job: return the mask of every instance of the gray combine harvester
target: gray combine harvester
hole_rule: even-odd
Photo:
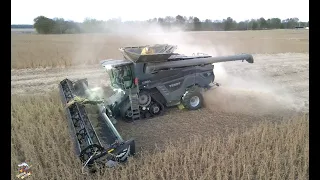
[[[122,60],[107,60],[101,61],[101,64],[109,75],[111,87],[116,91],[111,97],[103,97],[109,100],[100,102],[94,105],[87,104],[76,101],[72,104],[66,107],[67,118],[69,121],[69,125],[76,149],[76,152],[85,166],[91,167],[95,163],[105,165],[111,162],[115,163],[125,162],[129,156],[135,154],[135,144],[134,140],[124,141],[114,126],[119,119],[129,122],[141,119],[147,119],[163,114],[167,107],[175,106],[181,104],[187,109],[194,110],[201,108],[203,104],[202,90],[211,88],[218,84],[214,82],[215,76],[213,71],[214,67],[213,63],[231,61],[246,60],[249,64],[254,62],[252,55],[247,54],[243,54],[231,56],[213,57],[208,55],[199,55],[187,56],[175,53],[176,46],[164,44],[159,45],[119,48],[125,58]],[[104,98],[95,96],[92,89],[89,89],[87,79],[82,79],[75,81],[64,79],[59,84],[63,105],[79,97],[85,98],[91,100]],[[140,55],[145,47],[151,48],[155,53],[148,55]],[[95,117],[89,117],[89,113],[94,107]]]

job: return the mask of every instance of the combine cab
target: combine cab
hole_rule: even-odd
[[[134,140],[124,141],[114,126],[119,119],[123,120],[127,122],[132,122],[136,120],[151,118],[163,114],[167,107],[179,105],[183,105],[186,109],[193,110],[201,108],[203,104],[202,89],[209,89],[218,84],[214,82],[215,78],[213,71],[214,67],[213,63],[232,61],[245,60],[249,63],[253,63],[253,56],[248,54],[243,54],[231,56],[215,57],[204,55],[185,56],[180,54],[174,53],[176,46],[164,44],[159,45],[131,47],[120,48],[124,58],[123,60],[102,60],[101,64],[108,74],[110,81],[110,86],[114,91],[114,95],[97,96],[93,89],[89,89],[87,80],[83,79],[72,81],[68,79],[61,81],[59,85],[62,101],[65,106],[71,132],[75,146],[75,151],[85,165],[90,167],[95,163],[105,165],[126,161],[128,157],[135,154],[135,145]],[[145,47],[151,48],[154,54],[140,55]]]

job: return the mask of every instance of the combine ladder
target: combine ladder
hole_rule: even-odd
[[[132,113],[132,121],[139,120],[140,118],[139,101],[139,99],[138,94],[136,89],[138,89],[136,88],[134,89],[130,89],[129,92],[129,97]]]

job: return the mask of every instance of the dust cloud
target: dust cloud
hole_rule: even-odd
[[[218,110],[223,111],[258,115],[279,113],[285,111],[300,111],[302,106],[295,104],[293,95],[284,87],[271,81],[269,77],[264,72],[252,71],[244,72],[246,68],[254,68],[256,61],[253,65],[246,62],[237,61],[237,62],[216,63],[214,69],[217,82],[221,83],[221,86],[215,89],[208,91],[204,94],[205,102],[205,106],[213,111]],[[161,28],[154,26],[158,33],[152,33],[153,31],[146,33],[149,40],[156,43],[164,43],[177,45],[178,47],[176,52],[187,55],[191,55],[194,53],[205,53],[213,56],[234,55],[235,53],[230,48],[211,43],[210,41],[201,41],[200,43],[186,33],[179,31],[167,33],[165,32],[160,32]],[[225,70],[229,68],[232,68],[231,74]],[[241,72],[237,74],[237,70],[243,70]]]
[[[250,64],[246,62],[229,62],[225,63],[219,63],[215,64],[214,72],[216,77],[215,81],[221,83],[221,87],[208,91],[204,94],[205,102],[205,106],[213,111],[224,111],[249,114],[271,114],[285,110],[299,110],[300,107],[294,103],[294,97],[284,88],[270,80],[263,72],[255,71],[249,71],[250,73],[241,72],[239,76],[236,73],[238,69],[245,71],[245,68],[253,68],[257,62]],[[111,34],[120,38],[131,38],[130,43],[124,44],[126,46],[136,46],[150,44],[170,44],[178,46],[177,53],[188,55],[195,53],[203,53],[215,56],[231,55],[235,54],[230,47],[222,46],[202,39],[201,41],[192,37],[176,28],[172,31],[168,31],[155,24],[149,25],[134,26],[126,25],[120,25],[113,28]],[[87,46],[87,42],[80,42],[80,46],[78,50],[74,55],[74,59],[84,59],[84,57],[96,57],[99,51],[103,51],[102,47],[103,42],[99,35],[91,35],[92,39],[91,44],[94,44],[94,47]],[[227,70],[230,68],[235,70],[231,73]],[[103,92],[98,91],[101,98]],[[96,87],[103,87],[96,84]],[[108,85],[103,85],[105,89]],[[120,47],[111,47],[115,49]],[[238,66],[242,68],[237,68]]]
[[[205,102],[205,106],[210,109],[231,112],[242,113],[246,114],[259,115],[279,113],[289,110],[297,110],[293,103],[293,97],[288,93],[284,91],[278,91],[275,89],[270,89],[271,86],[267,86],[267,84],[261,83],[260,84],[253,79],[243,79],[236,77],[232,76],[222,77],[233,82],[233,83],[228,84],[228,82],[224,83],[217,78],[217,82],[222,83],[221,86],[213,90],[208,91],[204,94]],[[218,72],[216,76],[220,77]],[[239,82],[239,86],[235,85]],[[268,87],[265,90],[263,87]],[[238,79],[239,81],[235,83]]]
[[[246,68],[254,68],[255,64],[241,64],[241,62],[233,62],[229,64],[215,64],[215,70],[216,82],[221,83],[221,86],[209,91],[204,94],[205,102],[206,100],[205,106],[211,109],[216,110],[249,114],[260,115],[300,111],[304,110],[304,104],[299,104],[293,94],[285,87],[271,80],[271,78],[267,76],[265,72],[261,71],[254,71],[242,72],[238,75],[234,70],[229,73],[225,69],[235,66],[231,69],[237,69],[237,65],[240,71],[246,71]],[[258,67],[260,62],[255,62]]]

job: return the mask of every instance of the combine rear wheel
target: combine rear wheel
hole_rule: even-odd
[[[203,97],[200,91],[200,88],[196,86],[193,86],[187,90],[185,94],[182,98],[182,102],[183,106],[190,110],[196,110],[201,108],[203,104]]]
[[[151,105],[149,111],[153,116],[156,116],[160,114],[161,112],[161,107],[156,103],[155,103]]]

